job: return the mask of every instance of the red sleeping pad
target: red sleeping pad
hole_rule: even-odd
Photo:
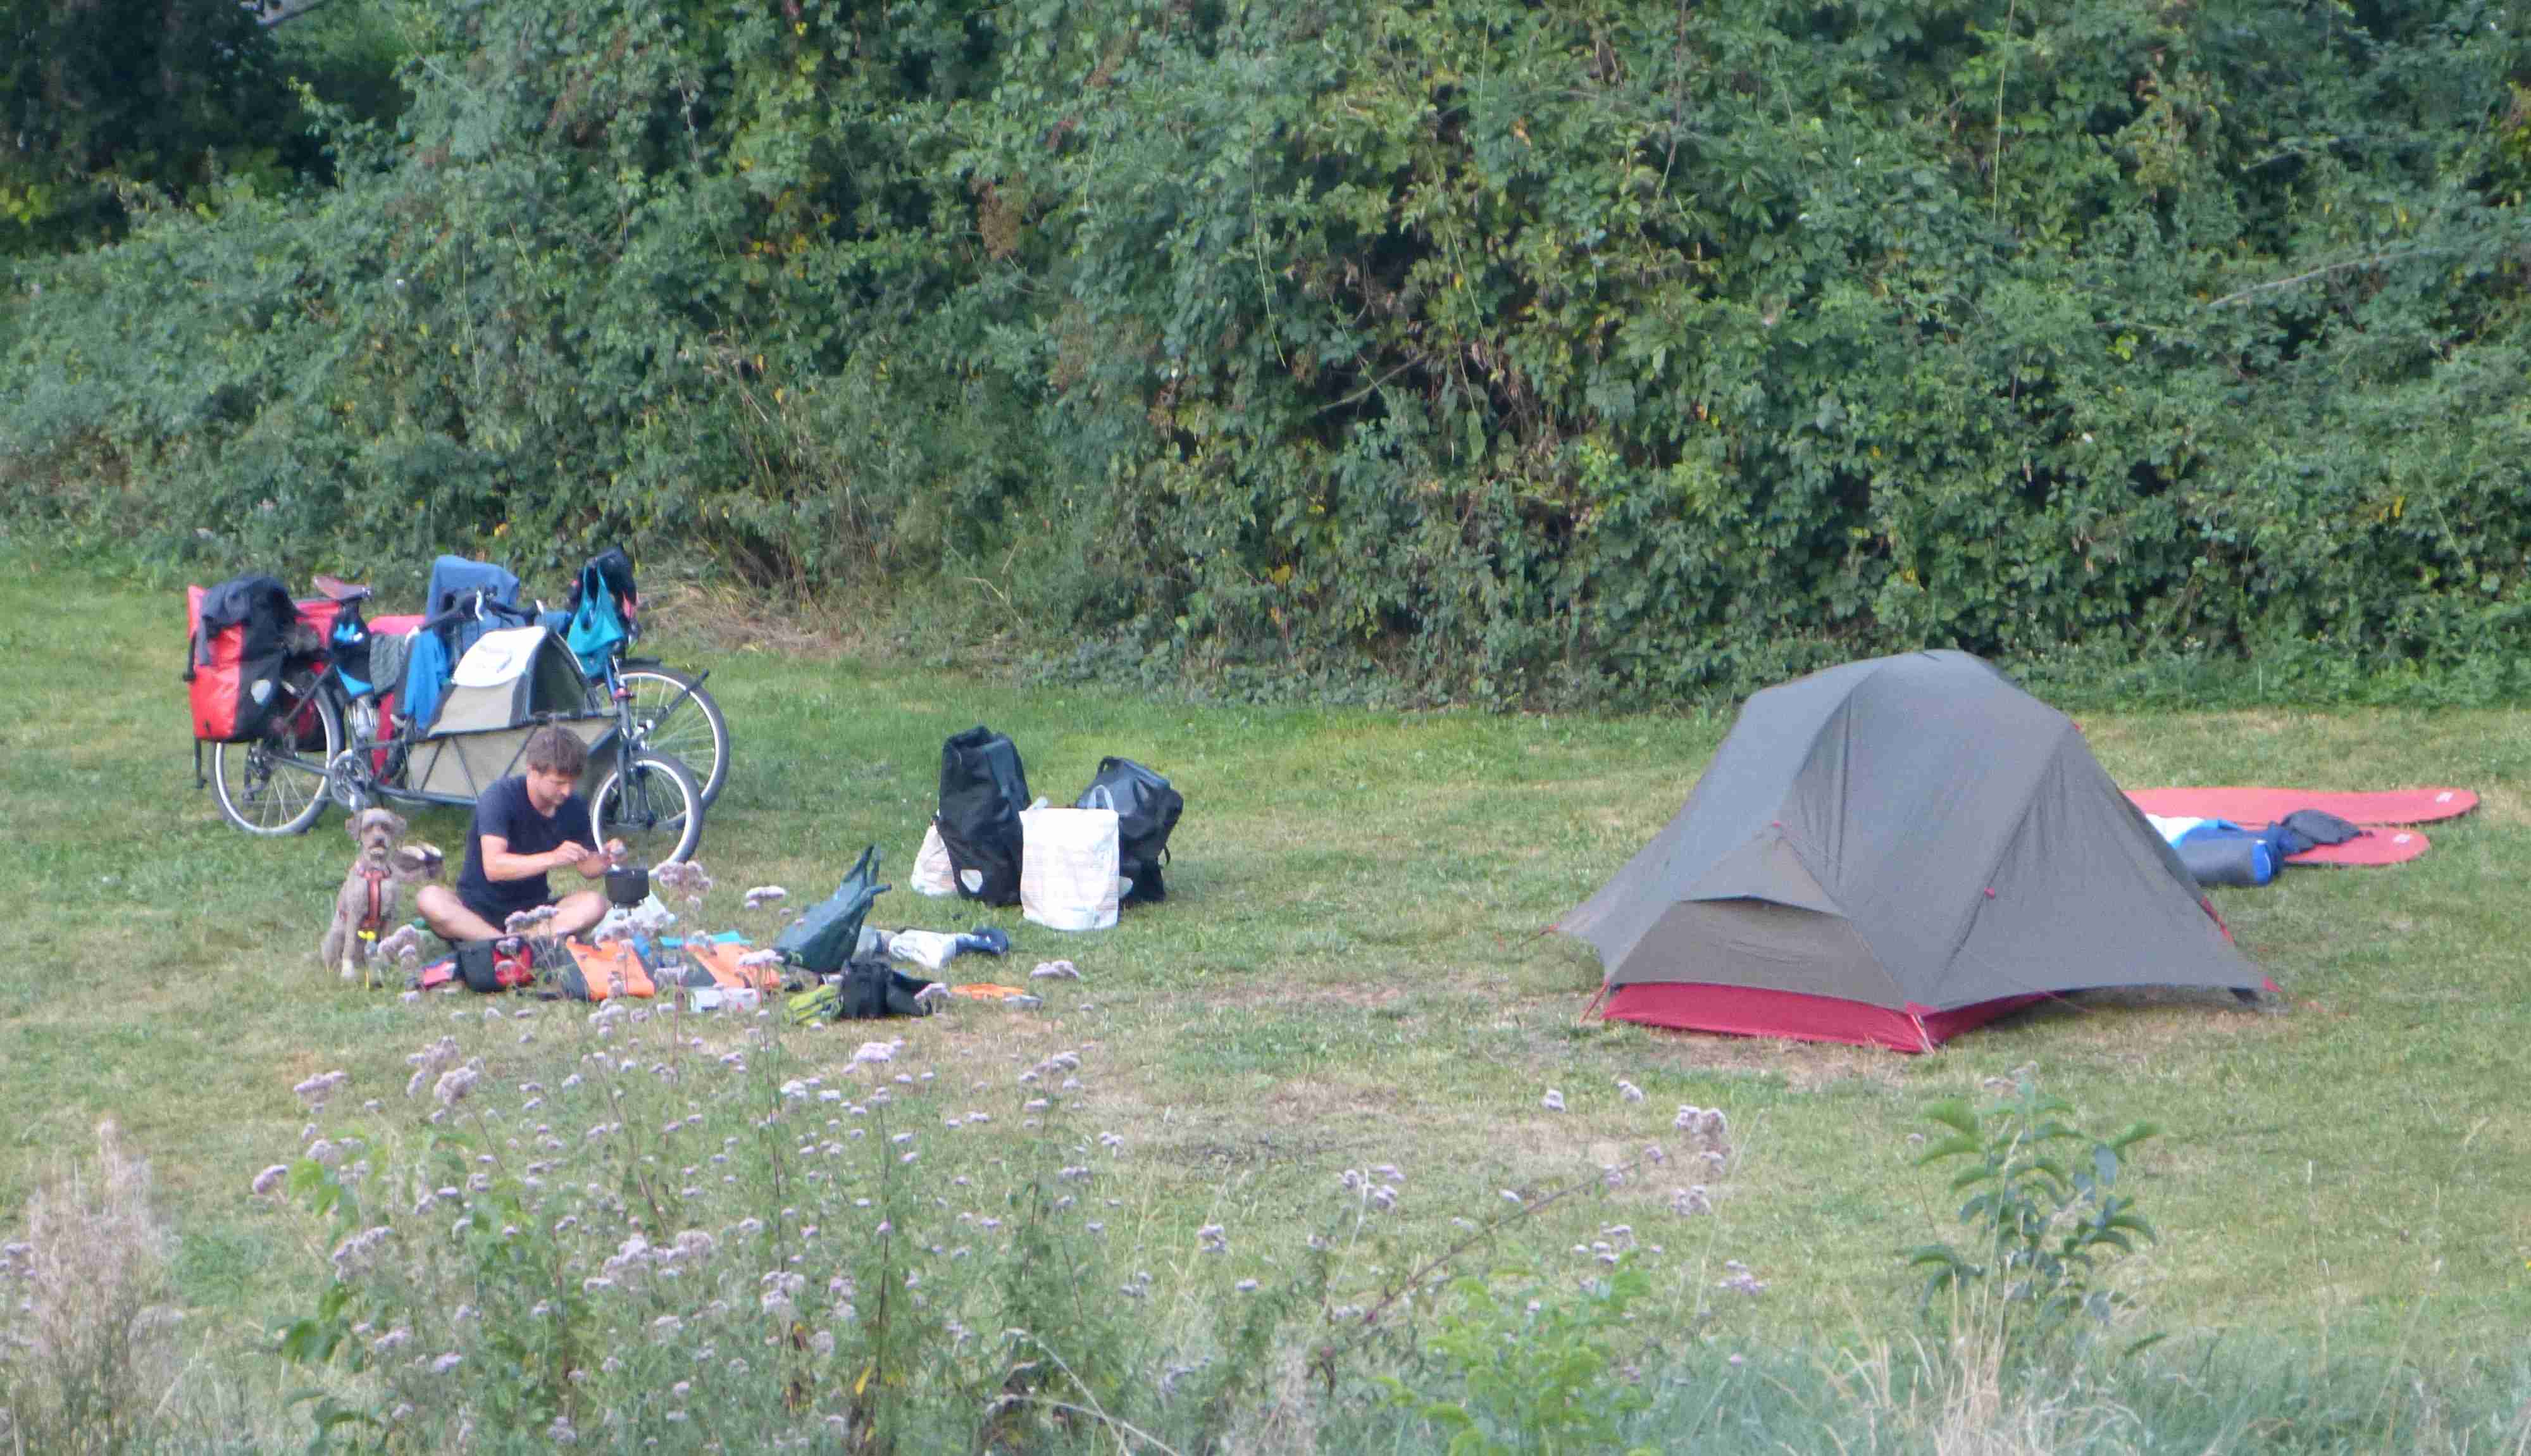
[[[2364,792],[2325,792],[2266,787],[2184,787],[2128,791],[2128,797],[2144,812],[2160,815],[2224,818],[2257,829],[2303,809],[2319,810],[2366,827],[2358,837],[2337,845],[2319,846],[2289,858],[2290,864],[2364,867],[2391,865],[2417,859],[2431,846],[2428,837],[2413,828],[2389,827],[2451,818],[2470,812],[2479,802],[2473,790],[2448,787]]]
[[[2436,787],[2373,792],[2322,792],[2271,787],[2186,787],[2129,790],[2128,797],[2149,813],[2170,816],[2221,817],[2253,827],[2270,824],[2298,810],[2315,809],[2363,825],[2425,823],[2462,815],[2477,807],[2478,795],[2464,788]]]

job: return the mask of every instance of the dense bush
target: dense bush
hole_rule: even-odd
[[[392,131],[330,112],[337,186],[154,216],[122,245],[19,274],[0,320],[0,457],[14,529],[227,562],[413,561],[437,546],[489,542],[531,569],[615,535],[718,560],[764,587],[964,587],[1043,645],[1099,641],[1091,660],[1212,682],[1393,683],[1450,699],[1646,698],[1747,686],[1853,653],[1945,643],[2018,660],[2258,654],[2312,669],[2496,659],[2525,642],[2526,497],[2531,38],[2507,6],[2026,5],[1197,4],[778,6],[730,12],[652,0],[491,1],[410,10],[407,108]]]

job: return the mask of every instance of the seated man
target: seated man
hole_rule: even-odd
[[[502,938],[511,915],[552,903],[556,913],[536,933],[558,937],[582,932],[596,924],[608,909],[604,894],[594,889],[576,890],[555,901],[546,876],[550,869],[571,868],[590,880],[601,877],[624,846],[612,840],[603,851],[595,848],[589,805],[573,790],[589,759],[585,744],[568,730],[549,724],[533,732],[521,755],[525,773],[496,781],[477,799],[463,869],[454,889],[432,884],[419,891],[415,907],[434,931],[452,943]]]

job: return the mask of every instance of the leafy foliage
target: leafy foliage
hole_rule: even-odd
[[[2093,1138],[2071,1122],[2071,1106],[2040,1091],[2027,1071],[2017,1075],[2010,1092],[1981,1112],[1956,1099],[1940,1102],[1926,1113],[1949,1134],[1924,1148],[1918,1166],[1962,1160],[1949,1191],[1971,1193],[1957,1214],[1971,1234],[1966,1251],[1942,1241],[1913,1250],[1909,1261],[1928,1272],[1925,1294],[1930,1310],[1939,1296],[1985,1292],[1993,1302],[1975,1313],[1990,1316],[2008,1341],[2026,1350],[2044,1347],[2072,1327],[2105,1327],[2123,1297],[2098,1280],[2098,1266],[2155,1239],[2153,1226],[2114,1189],[2125,1150],[2158,1131],[2149,1124],[2136,1124],[2108,1140]]]
[[[561,562],[600,535],[709,554],[765,587],[984,586],[1004,626],[1203,682],[1403,683],[1427,699],[1655,698],[1746,687],[1859,652],[1949,644],[2019,661],[2257,653],[2312,671],[2503,655],[2523,644],[2531,528],[2524,488],[2531,54],[2517,11],[2480,3],[2420,12],[2251,4],[1654,5],[1647,0],[1228,5],[783,4],[732,12],[655,0],[414,6],[395,131],[328,113],[337,183],[306,197],[156,213],[128,243],[34,272],[0,314],[14,516],[53,537],[272,565],[490,541]]]
[[[1615,1356],[1629,1308],[1648,1292],[1649,1282],[1639,1269],[1619,1268],[1604,1279],[1586,1280],[1576,1296],[1538,1279],[1505,1298],[1487,1279],[1469,1275],[1452,1284],[1459,1301],[1442,1318],[1430,1346],[1458,1379],[1460,1399],[1431,1399],[1394,1375],[1381,1378],[1395,1405],[1414,1410],[1448,1437],[1451,1456],[1508,1456],[1512,1453],[1621,1449],[1623,1423],[1651,1406],[1651,1396],[1639,1383],[1620,1378]]]

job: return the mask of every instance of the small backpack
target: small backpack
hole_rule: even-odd
[[[1020,813],[1032,802],[1019,753],[1010,739],[981,724],[944,742],[935,820],[961,895],[1005,907],[1019,903],[1023,838]]]
[[[288,635],[299,613],[284,585],[270,576],[249,575],[206,588],[189,588],[189,648],[184,680],[188,685],[196,741],[244,743],[261,736],[281,697],[281,683],[288,659]]]
[[[1162,901],[1166,894],[1161,872],[1170,833],[1182,814],[1184,800],[1167,778],[1131,759],[1104,756],[1093,781],[1076,802],[1077,809],[1111,809],[1117,813],[1118,874],[1131,883],[1121,900],[1127,904]]]

